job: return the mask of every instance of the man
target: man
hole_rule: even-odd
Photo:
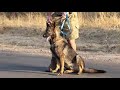
[[[69,16],[70,26],[70,30],[71,30],[69,35],[66,36],[66,38],[68,42],[75,51],[76,51],[76,39],[79,38],[79,26],[77,12],[69,12],[68,16]],[[58,20],[55,18],[60,17],[61,21],[60,19],[61,22],[57,22],[59,23],[57,24],[61,26],[61,24],[66,17],[66,15],[68,12],[48,12],[47,15],[47,23],[53,23],[51,22],[55,20],[56,21]],[[66,31],[68,30],[65,28],[63,28],[63,32]],[[64,27],[67,27],[67,24],[65,23]]]

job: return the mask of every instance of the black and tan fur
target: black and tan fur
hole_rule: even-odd
[[[47,24],[47,26],[46,31],[43,36],[44,38],[48,38],[49,36],[50,47],[51,45],[50,49],[52,53],[52,58],[51,63],[49,67],[49,71],[53,72],[57,72],[59,69],[59,71],[58,75],[62,75],[64,73],[69,73],[76,72],[77,74],[86,73],[104,73],[107,71],[101,70],[91,69],[87,69],[85,68],[85,64],[83,58],[77,54],[74,50],[66,40],[66,39],[63,38],[60,33],[60,29],[57,29],[55,23],[56,22],[49,24]]]

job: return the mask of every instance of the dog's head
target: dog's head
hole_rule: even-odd
[[[51,38],[53,39],[60,36],[60,30],[58,30],[60,29],[56,30],[56,26],[55,23],[49,23],[51,24],[46,23],[48,24],[45,26],[47,26],[44,34],[43,35],[44,38],[47,38],[48,42]]]

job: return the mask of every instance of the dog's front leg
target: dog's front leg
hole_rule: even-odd
[[[59,60],[56,59],[56,66],[54,70],[51,71],[54,73],[55,73],[60,69],[60,65]]]
[[[45,71],[47,72],[52,72],[56,67],[56,58],[52,55],[51,63],[50,64],[48,68],[49,69]]]
[[[64,69],[64,59],[65,57],[63,53],[61,54],[60,55],[60,73],[59,71],[58,75],[63,75]]]

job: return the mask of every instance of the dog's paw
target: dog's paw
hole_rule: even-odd
[[[73,70],[65,70],[64,73],[66,74],[73,73]]]
[[[64,73],[67,74],[70,72],[67,70],[65,70]]]
[[[63,75],[63,73],[61,72],[56,75],[59,76]]]
[[[77,75],[83,74],[82,73],[82,72],[78,72]]]
[[[52,70],[52,73],[56,73],[57,71],[56,70]]]

